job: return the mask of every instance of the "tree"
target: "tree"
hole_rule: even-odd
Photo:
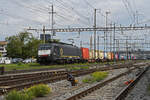
[[[22,53],[21,44],[20,39],[16,36],[10,36],[12,37],[8,37],[6,40],[8,43],[6,48],[8,57],[12,57],[13,58],[17,57],[21,57]]]
[[[47,41],[45,42],[47,43],[59,43],[61,41],[58,39],[51,39]]]
[[[26,52],[28,57],[37,57],[38,49],[39,44],[41,44],[43,42],[37,39],[33,38],[26,44],[26,50],[27,48]]]
[[[0,57],[2,57],[2,53],[0,51]]]
[[[15,36],[11,36],[7,38],[6,39],[7,43],[8,42],[6,49],[7,49],[7,56],[9,57],[16,58],[16,57],[25,59],[26,58],[35,57],[37,56],[37,52],[38,46],[41,42],[41,40],[39,40],[35,38],[34,38],[32,34],[28,32],[20,32],[19,34]]]

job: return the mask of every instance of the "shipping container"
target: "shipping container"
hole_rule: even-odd
[[[128,59],[131,60],[132,56],[129,56]]]
[[[124,56],[123,55],[119,57],[121,58],[119,59],[124,60]]]
[[[118,60],[119,60],[119,54],[115,54],[115,59]]]
[[[131,56],[131,60],[134,60],[134,56]]]
[[[124,56],[124,60],[127,60],[127,56]]]
[[[89,57],[90,59],[94,59],[94,50],[90,50],[89,53]]]
[[[112,52],[108,52],[107,55],[107,59],[112,60],[114,59],[114,54]]]
[[[99,59],[104,59],[104,52],[103,51],[99,51]]]
[[[134,58],[135,61],[137,59],[135,55]]]
[[[97,49],[95,52],[95,59],[98,59],[99,57],[99,51]]]
[[[111,52],[107,52],[107,59],[111,60]]]
[[[89,58],[89,49],[87,48],[81,48],[82,54],[82,58],[88,60]]]
[[[104,59],[108,59],[107,54],[105,51],[104,55]]]
[[[114,58],[114,54],[115,53],[111,52],[111,60],[115,59]]]
[[[98,59],[99,57],[99,53],[98,55],[99,51],[97,49],[94,53],[94,50],[90,50],[89,53],[89,58],[92,59]],[[94,55],[95,52],[95,57]]]

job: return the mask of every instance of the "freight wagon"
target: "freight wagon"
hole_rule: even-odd
[[[82,62],[87,62],[89,59],[89,49],[87,48],[81,48],[82,56]]]

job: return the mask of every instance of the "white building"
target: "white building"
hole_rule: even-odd
[[[6,51],[7,42],[5,41],[0,41],[0,54],[2,54],[2,56],[8,55],[7,54],[7,49]]]

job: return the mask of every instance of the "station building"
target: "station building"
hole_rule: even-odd
[[[6,56],[7,54],[6,45],[7,47],[7,42],[5,41],[0,41],[0,54],[2,54],[2,56]]]

